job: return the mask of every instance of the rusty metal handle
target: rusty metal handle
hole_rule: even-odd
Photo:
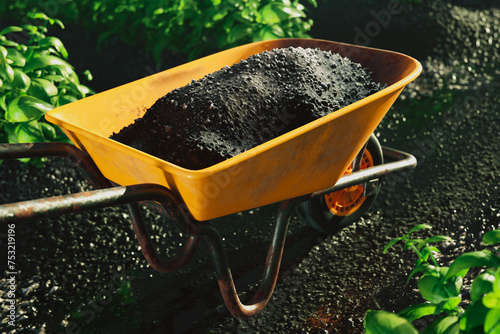
[[[390,148],[386,147],[382,147],[384,158],[390,160],[390,162],[356,171],[341,177],[333,187],[321,190],[305,196],[301,197],[304,200],[323,195],[343,189],[347,188],[354,185],[363,183],[368,181],[386,176],[392,173],[412,170],[416,167],[417,161],[415,157],[408,153]]]
[[[91,158],[87,153],[70,144],[57,142],[51,142],[47,143],[27,143],[5,144],[0,144],[0,159],[30,158],[49,157],[64,157],[71,160],[83,171],[87,174],[86,178],[97,188],[111,187],[111,183],[104,177]]]
[[[154,248],[148,234],[138,206],[137,202],[147,200],[155,200],[163,204],[163,213],[169,215],[181,231],[186,231],[191,218],[189,212],[180,199],[168,189],[159,185],[147,184],[125,187],[111,187],[111,182],[104,177],[88,154],[69,144],[63,143],[29,143],[27,144],[0,144],[0,159],[44,157],[65,157],[74,161],[80,169],[87,173],[87,177],[93,185],[104,189],[74,194],[1,205],[0,210],[0,225],[52,216],[56,216],[118,205],[127,204],[130,214],[133,228],[144,255],[151,266],[156,270],[162,272],[172,272],[184,266],[193,255],[199,243],[199,238],[191,236],[187,237],[182,254],[175,258],[168,260],[161,259]]]
[[[138,207],[136,203],[140,201],[151,200],[161,202],[174,217],[176,224],[185,231],[185,227],[180,224],[184,219],[189,221],[189,216],[178,203],[172,192],[161,186],[153,184],[143,184],[125,187],[121,186],[61,196],[57,196],[15,203],[0,205],[0,225],[16,222],[31,220],[53,216],[60,216],[65,214],[76,213],[87,210],[94,210],[117,205],[128,204],[133,227],[144,255],[151,266],[156,270],[162,272],[172,272],[186,264],[195,252],[199,242],[199,238],[191,236],[185,241],[184,251],[179,257],[167,261],[160,258],[154,248],[149,237]]]

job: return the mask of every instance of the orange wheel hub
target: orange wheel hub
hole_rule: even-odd
[[[337,216],[347,216],[352,214],[359,209],[366,199],[364,195],[364,184],[359,184],[325,195],[325,201],[331,213]],[[365,169],[374,166],[373,158],[368,150],[365,150],[361,163],[360,169]],[[352,173],[352,163],[345,172],[344,175]]]

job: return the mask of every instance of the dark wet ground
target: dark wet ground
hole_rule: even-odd
[[[419,159],[419,165],[412,175],[397,175],[386,180],[375,205],[365,218],[335,235],[326,237],[308,229],[296,217],[292,217],[281,275],[271,301],[261,314],[247,321],[239,321],[216,309],[222,302],[205,244],[195,259],[183,269],[173,274],[159,274],[150,269],[139,250],[123,207],[18,225],[16,243],[19,267],[18,284],[19,325],[29,332],[57,333],[60,323],[90,333],[361,333],[363,315],[369,307],[397,311],[412,303],[419,301],[414,282],[407,286],[403,285],[414,258],[400,248],[383,256],[382,249],[386,242],[419,223],[434,225],[432,233],[449,235],[454,241],[440,246],[443,251],[443,264],[461,252],[481,248],[480,238],[484,231],[500,227],[500,191],[498,186],[500,162],[500,99],[499,42],[500,10],[496,2],[455,1],[448,5],[435,0],[419,5],[404,5],[402,11],[391,15],[390,23],[376,35],[374,13],[389,9],[384,1],[340,1],[334,8],[325,4],[317,13],[315,37],[354,43],[358,33],[372,30],[368,45],[400,51],[416,57],[424,67],[422,75],[404,91],[376,132],[383,144],[413,153]],[[277,208],[273,205],[219,219],[213,223],[221,230],[238,288],[242,293],[250,291],[259,278]],[[0,167],[0,201],[5,202],[84,190],[90,187],[70,164],[53,159],[42,169],[23,166],[16,162],[4,162]],[[174,253],[182,239],[172,226],[147,210],[145,214],[166,256]],[[6,285],[4,277],[0,282],[3,294]],[[3,247],[0,256],[5,258]]]

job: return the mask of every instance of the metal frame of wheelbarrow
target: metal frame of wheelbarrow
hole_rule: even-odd
[[[414,156],[404,152],[383,147],[384,158],[392,162],[386,163],[354,172],[344,176],[332,187],[306,195],[282,201],[279,207],[276,223],[267,256],[262,280],[258,289],[248,304],[243,304],[238,297],[220,235],[215,227],[209,221],[196,221],[190,214],[181,198],[166,187],[155,184],[141,184],[129,186],[114,186],[102,174],[88,154],[69,144],[59,143],[32,143],[28,144],[0,144],[0,159],[59,156],[71,159],[86,173],[89,180],[98,190],[0,205],[0,225],[15,223],[52,216],[56,216],[107,207],[126,204],[130,213],[133,228],[144,255],[151,266],[159,272],[172,272],[184,266],[193,255],[202,237],[207,241],[214,264],[222,296],[227,307],[233,316],[240,319],[251,317],[261,311],[269,301],[277,281],[289,220],[296,205],[301,202],[358,184],[365,183],[378,179],[390,173],[406,171],[414,168],[417,162]],[[172,219],[178,229],[187,236],[182,254],[169,260],[162,259],[153,247],[137,203],[145,201],[158,209],[166,216]],[[362,157],[363,149],[357,156]]]

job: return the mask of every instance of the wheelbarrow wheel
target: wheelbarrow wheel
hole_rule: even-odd
[[[369,189],[364,189],[368,184],[360,184],[325,195],[317,197],[301,203],[296,207],[300,218],[308,224],[312,228],[320,232],[329,234],[334,233],[354,222],[369,210],[375,200],[380,187],[379,181],[369,184]],[[367,144],[361,163],[360,170],[377,165],[383,164],[383,155],[381,146],[375,135],[372,134]],[[352,172],[352,163],[345,173],[347,174]]]

